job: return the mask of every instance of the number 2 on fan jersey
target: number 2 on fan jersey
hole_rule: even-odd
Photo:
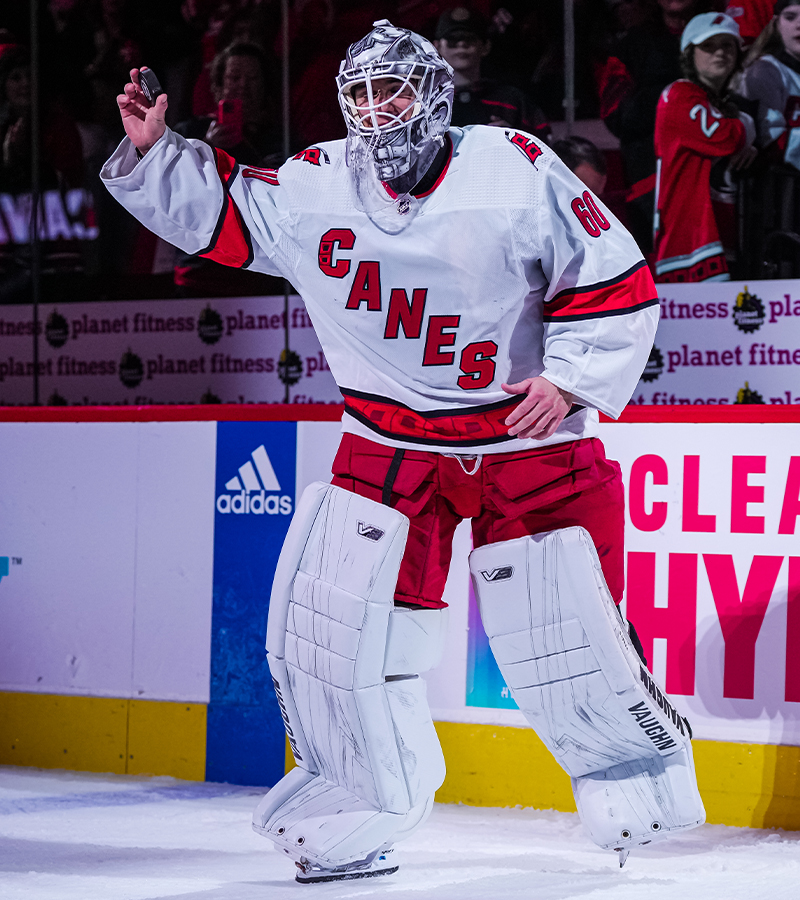
[[[696,120],[698,115],[700,116],[700,125],[703,132],[706,137],[710,138],[718,128],[720,124],[719,121],[713,122],[709,127],[708,120],[708,111],[706,107],[701,104],[696,104],[691,110],[689,114],[692,121]]]

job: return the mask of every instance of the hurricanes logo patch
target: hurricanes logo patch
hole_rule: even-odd
[[[491,583],[505,581],[509,580],[513,577],[514,569],[511,565],[496,567],[492,571],[481,570],[481,574],[485,581]]]
[[[326,151],[319,147],[310,147],[295,155],[292,159],[305,161],[319,167],[324,159],[325,164],[330,164],[330,160]]]
[[[522,152],[536,168],[536,160],[543,154],[543,150],[539,146],[533,138],[522,133],[505,131],[508,140]]]
[[[377,542],[381,540],[385,533],[384,531],[376,526],[359,521],[357,526],[359,535],[370,541]]]

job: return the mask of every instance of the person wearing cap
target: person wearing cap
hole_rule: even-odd
[[[800,133],[797,128],[800,123],[800,0],[778,0],[774,6],[774,16],[758,38],[748,54],[742,90],[745,96],[757,102],[758,106],[757,120],[758,146],[767,150],[767,154],[776,162],[784,162],[800,170]]]
[[[729,279],[726,251],[732,252],[736,233],[734,212],[735,186],[730,173],[748,167],[755,157],[755,127],[751,117],[739,109],[729,89],[734,73],[741,71],[742,53],[738,26],[732,18],[722,13],[705,13],[692,18],[681,35],[681,64],[685,77],[666,87],[659,100],[656,113],[655,138],[657,169],[655,229],[655,281],[670,282],[693,282]]]
[[[477,13],[461,6],[444,11],[438,20],[434,43],[438,51],[454,70],[455,94],[453,104],[452,123],[457,126],[480,124],[521,129],[549,143],[551,128],[544,114],[536,105],[529,102],[522,91],[516,87],[481,77],[481,62],[491,51],[491,42],[488,35],[488,22]]]

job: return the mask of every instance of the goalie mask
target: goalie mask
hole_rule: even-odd
[[[337,78],[339,102],[348,128],[348,164],[353,167],[358,188],[363,180],[387,182],[398,195],[407,194],[422,178],[443,143],[451,119],[453,96],[453,71],[428,40],[406,29],[396,28],[386,19],[374,23],[375,27],[366,37],[349,47]],[[374,174],[362,171],[370,163]]]

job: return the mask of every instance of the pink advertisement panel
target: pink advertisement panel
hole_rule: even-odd
[[[641,637],[651,670],[692,724],[697,738],[800,745],[800,423],[664,423],[608,423],[600,426],[608,456],[621,462],[627,493],[626,513],[627,613]],[[466,706],[507,709],[515,706],[492,658],[474,600],[470,597]]]

